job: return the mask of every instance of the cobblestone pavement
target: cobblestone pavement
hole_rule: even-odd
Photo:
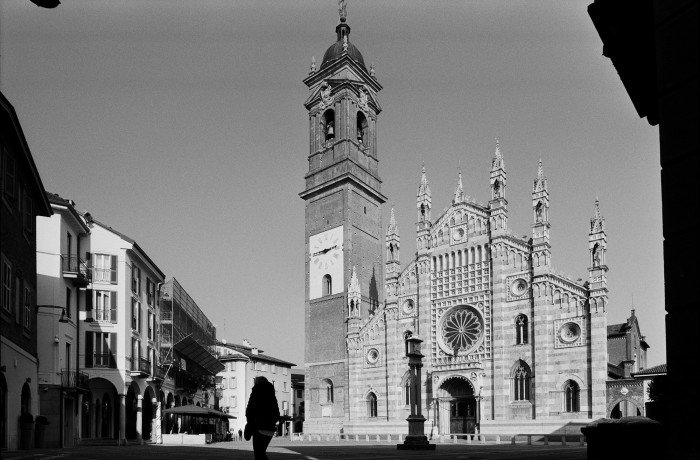
[[[438,444],[435,451],[397,451],[395,444],[381,443],[376,444],[366,443],[298,442],[275,439],[267,451],[270,460],[322,460],[329,459],[362,460],[405,459],[413,458],[469,460],[513,459],[524,460],[536,459],[563,460],[586,460],[586,447],[575,446],[488,444],[484,445],[450,444]],[[252,446],[250,442],[225,442],[204,446],[170,446],[152,445],[117,447],[119,446],[86,446],[63,449],[49,449],[1,453],[3,459],[44,460],[83,459],[87,460],[108,459],[158,459],[179,460],[230,459],[253,460]]]

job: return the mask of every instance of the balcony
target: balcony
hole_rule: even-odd
[[[166,372],[161,366],[155,365],[154,365],[151,370],[151,379],[150,377],[149,381],[159,382],[162,382],[165,378]]]
[[[91,273],[87,266],[87,263],[82,259],[74,255],[63,254],[65,255],[61,255],[61,261],[63,276],[64,278],[71,279],[74,285],[78,287],[86,287],[91,281]]]
[[[97,308],[99,309],[87,310],[86,315],[85,322],[91,322],[95,321],[100,322],[108,322],[117,323],[117,309],[105,309]]]
[[[79,371],[66,369],[61,369],[61,386],[66,389],[70,389],[89,390],[89,378],[88,374]]]
[[[132,377],[148,377],[151,373],[151,363],[148,359],[131,357],[130,360],[131,365],[131,369],[130,373]]]

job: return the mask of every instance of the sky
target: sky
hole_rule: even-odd
[[[135,239],[167,275],[176,277],[217,327],[217,337],[239,343],[245,338],[269,354],[302,366],[304,341],[304,202],[300,197],[308,165],[308,116],[303,104],[309,92],[304,83],[313,55],[319,65],[326,49],[334,42],[338,17],[336,1],[207,0],[189,1],[64,0],[55,10],[40,9],[27,0],[1,0],[0,5],[0,89],[15,107],[46,190],[74,200],[78,208]],[[610,61],[602,56],[602,44],[585,9],[591,1],[352,1],[347,6],[350,37],[382,85],[377,132],[382,192],[390,199],[382,209],[386,226],[391,205],[395,207],[404,266],[415,251],[416,192],[424,162],[433,195],[433,218],[451,203],[460,167],[467,196],[488,202],[490,163],[498,137],[505,160],[510,228],[519,235],[531,235],[531,189],[540,158],[549,182],[552,259],[556,271],[587,280],[589,221],[598,196],[608,238],[609,324],[623,322],[634,308],[649,345],[648,364],[665,363],[664,297],[658,129],[639,118]]]

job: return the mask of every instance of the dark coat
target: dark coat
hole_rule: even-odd
[[[246,410],[246,415],[247,423],[252,425],[255,430],[265,430],[276,431],[276,424],[279,420],[280,416],[278,404],[273,385],[269,382],[263,382],[255,385],[252,389]]]

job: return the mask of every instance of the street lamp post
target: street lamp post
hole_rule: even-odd
[[[410,401],[411,413],[407,419],[408,423],[408,433],[403,444],[397,444],[397,449],[402,450],[435,450],[436,445],[429,443],[427,438],[424,433],[424,424],[426,419],[421,412],[421,381],[420,370],[422,367],[422,360],[423,356],[420,351],[420,344],[422,340],[414,336],[406,338],[407,346],[407,350],[406,355],[409,359],[410,387],[410,393],[409,397]]]

